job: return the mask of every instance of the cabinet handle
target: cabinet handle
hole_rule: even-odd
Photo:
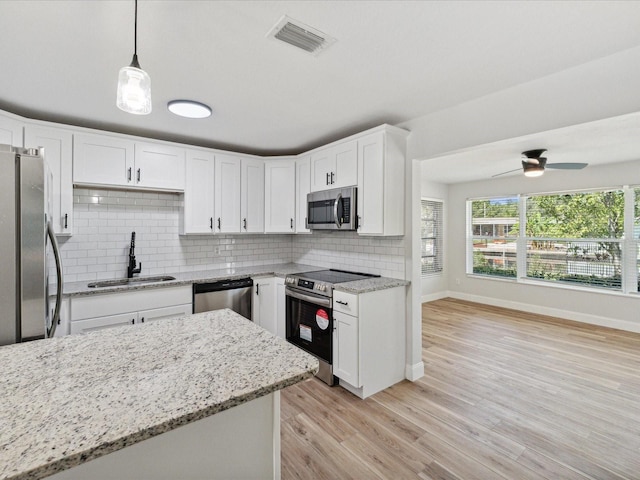
[[[135,322],[135,319],[132,319],[131,322],[132,326]]]
[[[293,218],[291,218],[290,221],[290,228],[292,231],[294,227],[293,222]]]
[[[217,222],[217,227],[220,231],[221,227],[221,219],[222,218],[218,217]]]
[[[213,230],[213,217],[210,217],[210,229]]]
[[[64,218],[64,229],[67,229],[68,227],[68,214],[65,213]]]
[[[256,284],[256,295],[259,295],[259,284]]]
[[[346,306],[348,305],[348,302],[344,302],[339,300],[336,300],[336,303]]]
[[[132,178],[132,169],[130,166],[128,169],[127,181],[130,182],[131,182]]]
[[[141,169],[139,169],[141,168],[137,169],[137,182],[139,183],[141,180]]]
[[[336,183],[334,181],[334,172],[331,172],[331,184],[332,184]]]
[[[243,226],[244,230],[247,230],[247,221],[245,217],[243,220]]]
[[[143,316],[141,319],[141,323],[144,323],[145,322],[145,318]]]
[[[356,229],[359,229],[362,223],[361,216],[357,215],[356,218]]]
[[[326,185],[329,185],[329,172],[327,172],[326,175]]]

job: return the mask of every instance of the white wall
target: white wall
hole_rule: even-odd
[[[465,270],[466,200],[473,197],[524,193],[536,193],[628,185],[640,185],[640,160],[597,167],[592,166],[578,172],[560,171],[547,171],[543,177],[533,179],[518,175],[498,179],[450,185],[448,200],[448,255],[447,260],[449,296],[571,319],[640,332],[640,295],[607,294],[592,290],[585,291],[526,284],[467,276]]]
[[[640,46],[631,49],[471,101],[451,108],[396,125],[411,131],[407,146],[407,159],[424,159],[460,149],[530,134],[636,112],[640,110],[640,96],[637,89],[640,84]]]
[[[428,166],[424,164],[421,167],[421,198],[443,201],[444,234],[443,243],[444,256],[443,261],[443,272],[438,275],[423,276],[421,284],[421,301],[424,302],[447,297],[448,281],[447,256],[448,252],[447,235],[448,201],[448,186],[444,184],[435,182],[429,181],[429,177]]]

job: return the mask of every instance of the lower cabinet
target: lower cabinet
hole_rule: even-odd
[[[91,331],[120,326],[153,321],[191,314],[192,310],[192,290],[191,285],[183,286],[141,290],[118,293],[95,294],[70,298],[70,334],[85,333]]]
[[[406,287],[396,287],[357,295],[334,290],[333,304],[334,327],[333,372],[340,380],[340,385],[361,398],[366,398],[404,379],[405,363],[405,315]]]
[[[263,277],[259,278],[254,278],[252,305],[252,321],[275,335],[277,334],[277,330],[275,318],[275,281],[274,277]]]

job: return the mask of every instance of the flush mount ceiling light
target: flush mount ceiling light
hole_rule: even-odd
[[[151,113],[152,109],[150,81],[150,77],[145,71],[141,69],[137,56],[137,0],[135,0],[134,35],[134,54],[130,65],[121,69],[119,73],[117,92],[117,107],[126,112],[134,114],[143,115]]]
[[[189,100],[175,100],[169,102],[167,106],[169,110],[176,115],[188,118],[193,118],[195,119],[208,117],[213,113],[210,107],[202,103]]]

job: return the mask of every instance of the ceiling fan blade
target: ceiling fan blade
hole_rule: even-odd
[[[553,163],[545,165],[547,168],[554,169],[573,170],[577,170],[585,168],[588,164],[586,163]]]
[[[504,172],[498,174],[492,175],[492,178],[501,176],[507,174],[522,170],[522,168],[518,168],[518,169],[511,170]]]

